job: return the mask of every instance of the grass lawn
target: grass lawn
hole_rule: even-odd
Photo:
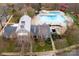
[[[56,49],[62,49],[69,46],[66,39],[58,39],[54,41]]]
[[[77,25],[79,28],[79,21],[78,17],[69,12],[66,12],[66,16],[68,14],[73,20],[76,26]]]
[[[79,30],[78,26],[74,25],[73,29],[69,29],[67,33],[66,34],[66,38],[69,45],[79,44]]]
[[[20,18],[21,17],[19,13],[10,9],[6,11],[9,15],[13,15],[13,17],[10,22],[11,23],[18,23]]]
[[[11,23],[18,23],[20,18],[20,16],[15,16],[17,17],[13,17],[10,22]]]
[[[14,41],[13,40],[9,40],[3,39],[1,36],[0,39],[0,52],[18,52],[18,50],[16,50],[16,46]]]
[[[79,21],[78,17],[69,12],[65,13],[71,16],[69,17],[73,17],[72,18],[74,22],[73,30],[72,27],[70,30],[70,27],[67,31],[66,36],[67,41],[69,45],[79,44]]]
[[[15,47],[16,49],[14,42],[13,41],[10,41],[6,42],[6,47],[3,48],[3,51],[6,52],[11,52],[15,51]]]
[[[42,44],[46,44],[44,46],[40,46],[39,42],[35,42],[33,45],[33,52],[39,52],[48,51],[52,50],[52,48],[51,41],[49,39],[45,41],[46,42]]]

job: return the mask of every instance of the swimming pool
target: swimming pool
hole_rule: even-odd
[[[60,15],[61,15],[65,14],[64,13],[60,11],[51,11],[47,13],[51,14]]]
[[[51,13],[53,15],[50,15],[50,13],[46,15],[39,15],[39,23],[43,24],[44,23],[55,25],[58,24],[56,25],[62,25],[67,24],[67,21],[63,15],[58,15],[59,11],[57,14],[57,11],[55,15],[52,11]],[[62,24],[60,24],[60,23],[61,23]]]

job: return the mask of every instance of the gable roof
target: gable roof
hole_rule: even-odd
[[[30,32],[31,26],[31,17],[30,17],[27,15],[23,15],[20,19],[18,26],[16,31],[20,30],[21,28],[22,30],[21,25],[23,25],[25,30],[29,32]],[[23,20],[24,24],[22,22]]]

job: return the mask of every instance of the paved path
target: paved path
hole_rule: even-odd
[[[52,45],[52,50],[55,51],[56,51],[55,45],[51,35],[50,36],[50,37]],[[56,54],[57,53],[52,54],[55,56]]]

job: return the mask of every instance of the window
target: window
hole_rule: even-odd
[[[21,28],[24,28],[24,25],[20,25]]]
[[[25,24],[25,21],[21,21],[22,24]]]

